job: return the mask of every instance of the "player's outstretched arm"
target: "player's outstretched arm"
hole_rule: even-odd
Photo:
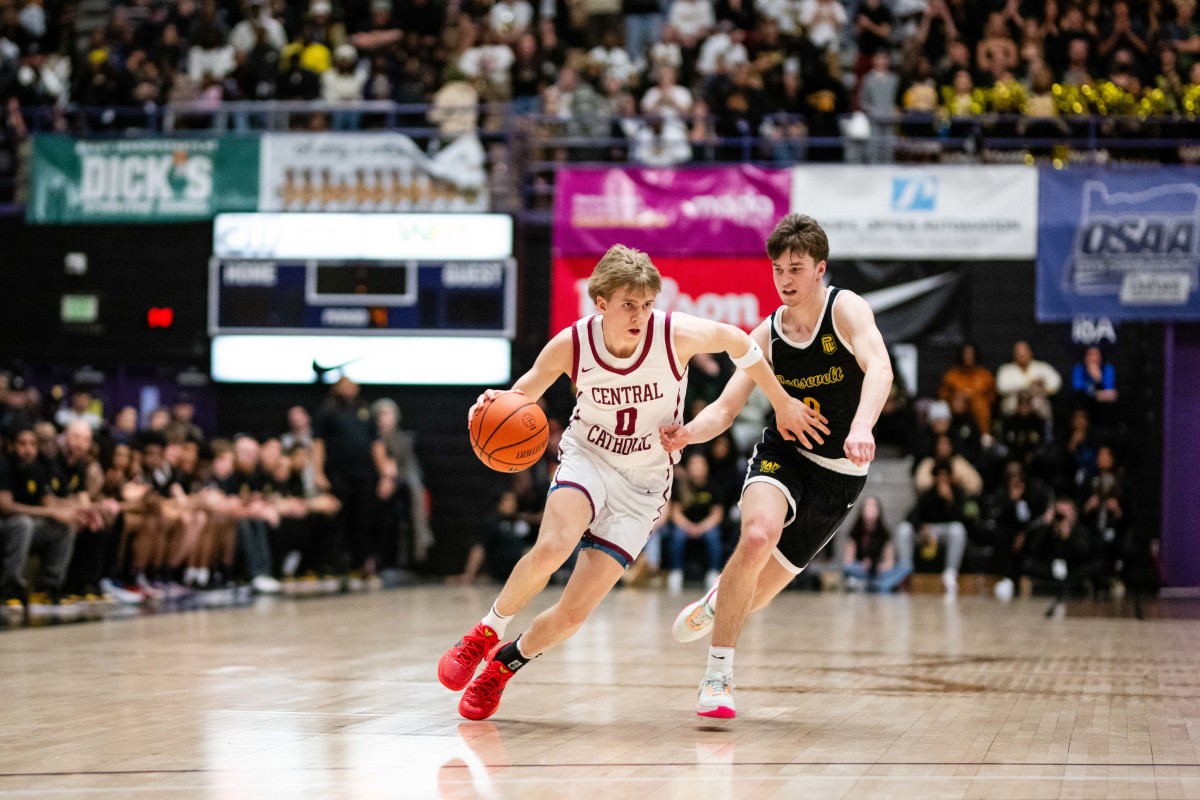
[[[844,445],[844,451],[848,459],[860,466],[871,462],[875,455],[875,443],[872,431],[889,395],[893,378],[890,360],[883,338],[877,327],[872,309],[864,299],[850,292],[842,292],[834,308],[834,319],[839,331],[844,333],[859,365],[865,374],[857,410]]]
[[[796,440],[806,447],[812,447],[810,439],[823,443],[822,433],[829,434],[825,419],[803,403],[787,394],[775,377],[765,354],[769,339],[769,331],[765,320],[750,336],[734,326],[680,314],[672,317],[679,320],[675,336],[676,349],[681,358],[688,359],[697,352],[727,352],[739,370],[714,406],[722,406],[713,412],[713,420],[704,420],[692,432],[711,438],[727,428],[748,399],[754,385],[758,386],[772,404],[776,417],[776,426],[785,438]],[[710,425],[723,421],[723,426],[710,432]],[[750,384],[736,379],[743,376],[749,379]],[[692,441],[705,441],[701,437]]]
[[[532,367],[515,382],[511,390],[522,392],[532,401],[537,401],[562,374],[571,374],[573,366],[572,332],[570,328],[566,328],[558,334],[544,347]],[[468,425],[476,410],[483,402],[493,399],[506,390],[489,389],[479,396],[468,413]]]

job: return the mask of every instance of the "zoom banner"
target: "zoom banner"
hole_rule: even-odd
[[[1037,318],[1042,321],[1070,321],[1077,317],[1104,317],[1114,321],[1200,321],[1200,170],[1179,168],[1144,169],[1135,171],[1075,168],[1062,171],[1045,169],[1041,174],[1040,224],[1037,266]]]
[[[673,169],[637,168],[559,169],[555,187],[554,250],[556,256],[600,256],[617,243],[644,250],[656,261],[665,256],[765,256],[765,241],[777,222],[788,212],[790,178],[787,171],[744,166]]]

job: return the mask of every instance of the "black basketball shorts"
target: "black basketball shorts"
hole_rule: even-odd
[[[848,515],[865,486],[867,476],[842,473],[821,465],[801,454],[793,444],[785,440],[774,429],[767,429],[762,440],[757,444],[750,460],[743,490],[752,483],[765,482],[778,487],[788,501],[790,512],[777,547],[777,556],[784,567],[794,573],[799,573],[828,542]]]

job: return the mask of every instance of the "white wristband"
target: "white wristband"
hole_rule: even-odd
[[[762,349],[755,340],[751,339],[751,344],[748,350],[741,356],[731,357],[733,364],[738,368],[743,370],[753,365],[763,358],[764,354]]]

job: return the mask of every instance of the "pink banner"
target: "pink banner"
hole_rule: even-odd
[[[764,254],[766,236],[790,208],[791,172],[745,166],[681,169],[631,168],[563,169],[557,172],[555,195],[554,251],[556,256],[601,255],[613,244],[624,244],[647,252],[651,257],[716,255],[747,256]]]
[[[771,263],[765,254],[756,257],[696,258],[663,257],[652,259],[663,277],[663,290],[655,303],[661,310],[681,312],[734,325],[748,332],[781,304],[772,280]],[[597,312],[594,303],[587,295],[587,282],[598,257],[555,257],[553,265],[551,305],[551,336],[579,318]]]

